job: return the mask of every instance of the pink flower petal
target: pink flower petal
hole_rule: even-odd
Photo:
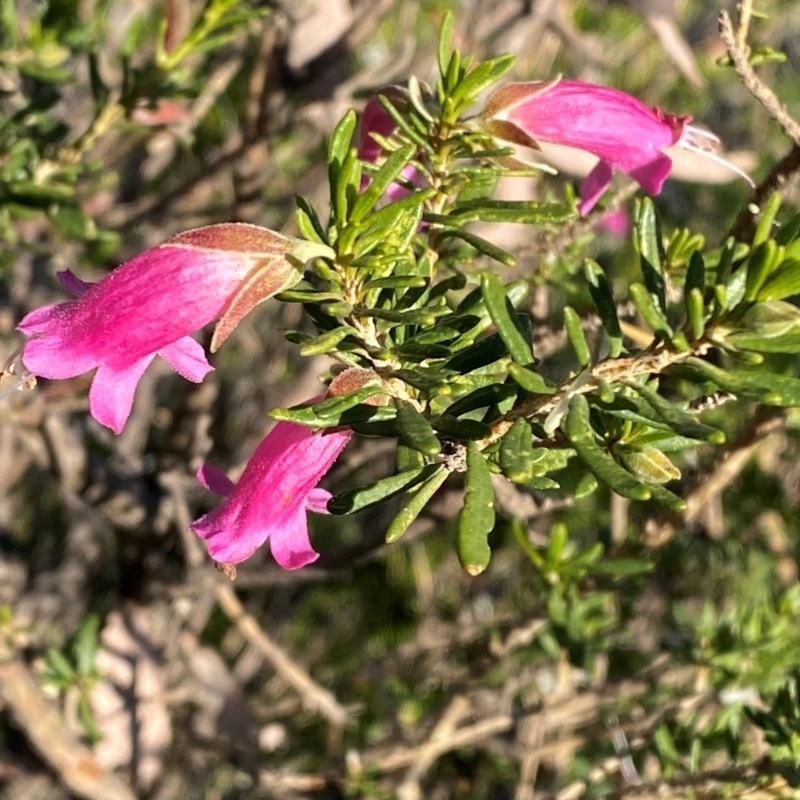
[[[609,185],[613,175],[613,171],[611,165],[606,161],[601,159],[591,172],[583,181],[580,188],[581,202],[578,207],[581,215],[587,215],[596,204]]]
[[[207,489],[216,494],[226,497],[232,493],[235,485],[222,470],[205,463],[198,470],[196,475],[201,484]]]
[[[84,281],[74,274],[70,269],[57,272],[56,276],[64,288],[76,296],[80,296],[93,287],[96,283]]]
[[[327,505],[332,496],[327,490],[320,488],[315,488],[309,492],[306,504],[307,509],[316,513],[325,514],[329,514]]]
[[[272,556],[279,565],[286,569],[297,569],[315,561],[320,556],[311,545],[308,532],[306,509],[299,507],[291,514],[284,517],[283,524],[279,535],[272,535],[269,540]]]
[[[189,380],[197,383],[201,382],[206,375],[214,369],[208,362],[202,345],[190,336],[186,336],[160,350],[158,354],[171,365],[180,375]]]
[[[672,169],[672,160],[665,154],[659,153],[648,163],[630,170],[628,173],[646,192],[655,195],[659,194]]]
[[[90,410],[92,415],[97,421],[113,430],[117,435],[121,432],[131,412],[136,387],[144,372],[151,362],[154,356],[150,355],[140,359],[133,364],[122,368],[117,368],[101,365],[96,372],[89,392]]]
[[[64,303],[56,306],[44,307],[28,314],[23,320],[19,327],[23,332],[34,336],[25,344],[22,355],[22,364],[34,375],[52,379],[67,379],[81,374],[97,366],[97,361],[93,354],[84,350],[76,350],[69,347],[59,329]],[[48,335],[52,329],[52,335]]]
[[[17,329],[26,335],[31,336],[42,333],[47,334],[58,331],[64,317],[69,312],[70,302],[65,303],[50,304],[31,311],[18,324]]]

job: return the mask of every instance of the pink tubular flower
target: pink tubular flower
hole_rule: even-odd
[[[278,422],[261,443],[247,465],[238,483],[234,485],[223,473],[207,465],[200,468],[198,478],[207,488],[227,498],[221,505],[193,523],[189,528],[208,542],[209,555],[218,563],[233,564],[248,559],[268,538],[273,557],[285,569],[294,569],[307,565],[319,557],[310,543],[307,522],[307,510],[326,514],[330,492],[316,487],[346,445],[351,435],[350,431],[317,432],[291,422]]]
[[[540,141],[577,148],[598,156],[600,160],[581,185],[580,214],[586,214],[591,210],[610,183],[614,168],[626,173],[651,194],[659,193],[672,168],[672,161],[662,150],[673,145],[703,153],[716,160],[722,160],[711,151],[720,143],[713,134],[688,125],[692,117],[666,114],[619,90],[580,81],[556,79],[547,82],[511,83],[499,89],[491,95],[481,116],[483,127],[491,136],[535,148]],[[751,182],[749,178],[732,165],[727,165]]]
[[[264,228],[243,223],[224,223],[184,232],[128,261],[95,284],[84,282],[69,271],[58,273],[63,286],[78,297],[69,301],[36,309],[23,318],[17,329],[29,337],[22,350],[22,363],[33,375],[55,379],[70,378],[97,367],[89,395],[91,414],[101,423],[120,433],[131,411],[135,389],[147,366],[158,354],[185,378],[199,383],[211,369],[201,345],[189,336],[220,316],[228,323],[224,335],[252,306],[298,280],[301,274],[286,260],[290,240]]]

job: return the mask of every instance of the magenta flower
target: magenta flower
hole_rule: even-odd
[[[703,153],[716,160],[722,160],[712,152],[720,142],[713,134],[688,125],[692,117],[666,114],[619,90],[580,81],[556,79],[547,82],[515,83],[504,86],[491,95],[481,116],[484,129],[494,137],[518,144],[536,147],[538,142],[547,142],[577,148],[598,156],[600,160],[581,185],[580,214],[586,214],[591,210],[610,183],[614,168],[626,173],[651,195],[659,193],[672,168],[672,161],[662,150],[673,145]],[[733,170],[753,182],[732,164],[726,164]]]
[[[394,120],[381,103],[379,97],[386,96],[396,108],[401,109],[410,103],[407,89],[399,86],[387,86],[368,101],[362,113],[360,123],[360,138],[358,156],[362,161],[373,163],[380,162],[384,156],[384,149],[371,134],[375,133],[384,138],[389,139],[396,133],[397,126]],[[409,164],[401,171],[401,176],[420,188],[425,185],[424,177],[413,164]],[[410,190],[399,183],[391,183],[384,196],[390,201],[398,200],[410,194]],[[362,192],[369,184],[369,178],[363,175],[361,188]]]
[[[235,486],[221,471],[205,465],[198,470],[198,478],[207,488],[227,498],[221,505],[193,523],[189,528],[208,542],[209,555],[218,563],[233,564],[248,559],[268,538],[273,557],[285,569],[294,569],[307,565],[319,557],[311,545],[308,532],[307,511],[327,514],[327,503],[331,496],[326,490],[317,488],[317,484],[330,468],[351,437],[350,431],[317,432],[291,422],[278,422],[259,446]]]
[[[95,284],[84,282],[69,271],[58,273],[63,286],[78,297],[69,301],[36,309],[23,318],[17,329],[29,337],[22,350],[22,363],[32,375],[61,380],[97,368],[89,394],[91,415],[119,434],[130,415],[136,386],[147,367],[158,354],[187,379],[198,382],[211,370],[202,346],[190,335],[221,316],[226,324],[222,339],[251,306],[300,279],[300,273],[286,260],[290,240],[262,227],[239,223],[226,223],[184,232],[128,261]]]

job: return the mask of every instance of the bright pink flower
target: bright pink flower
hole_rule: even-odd
[[[395,107],[401,110],[410,103],[407,90],[399,86],[387,86],[368,101],[361,115],[358,157],[363,161],[374,163],[381,161],[384,156],[384,150],[373,137],[373,132],[389,140],[397,130],[397,124],[379,100],[380,96],[386,96]],[[420,188],[425,185],[424,178],[417,168],[410,164],[401,171],[401,176]],[[389,201],[398,200],[410,194],[410,190],[398,183],[392,183],[384,194]],[[363,176],[361,188],[362,192],[369,184],[369,177]]]
[[[97,367],[89,395],[91,413],[97,420],[119,434],[131,411],[136,386],[150,362],[158,354],[188,380],[199,382],[211,369],[201,345],[189,336],[225,313],[241,294],[239,287],[253,284],[253,276],[268,272],[274,284],[269,290],[273,294],[300,277],[295,268],[285,260],[289,240],[259,226],[227,222],[182,233],[128,261],[95,284],[84,282],[68,271],[59,273],[60,281],[77,299],[33,310],[19,323],[18,330],[30,337],[22,351],[22,363],[33,375],[55,379],[71,378]],[[233,315],[240,319],[243,311],[238,305]]]
[[[557,79],[548,82],[512,83],[499,89],[491,95],[481,116],[485,130],[496,138],[536,147],[537,142],[547,142],[581,149],[599,157],[600,161],[582,183],[580,213],[588,213],[609,185],[614,169],[624,172],[639,183],[649,194],[658,194],[671,170],[673,161],[662,150],[673,145],[704,153],[716,160],[721,160],[711,152],[720,143],[713,134],[688,125],[692,117],[668,115],[657,108],[651,108],[632,96],[616,89],[574,80]]]
[[[321,478],[326,474],[350,438],[350,431],[317,432],[291,422],[278,422],[261,443],[247,465],[238,483],[234,485],[223,473],[205,464],[198,472],[198,478],[207,488],[228,498],[221,505],[193,523],[189,528],[208,542],[208,552],[215,561],[226,564],[238,563],[248,558],[268,539],[273,557],[285,569],[294,569],[307,565],[319,557],[311,545],[308,532],[307,511],[326,513],[330,493],[316,487]]]

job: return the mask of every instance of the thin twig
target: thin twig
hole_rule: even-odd
[[[785,192],[792,181],[797,179],[800,172],[800,145],[794,144],[789,152],[772,169],[765,179],[757,186],[751,203],[742,208],[729,234],[739,241],[749,241],[752,237],[755,228],[758,210],[754,213],[751,205],[755,204],[756,209],[760,209],[774,191],[780,191]]]
[[[737,72],[748,90],[762,105],[770,116],[780,125],[783,130],[795,143],[800,144],[800,125],[793,118],[785,107],[771,89],[758,78],[748,60],[748,50],[745,44],[737,40],[730,17],[725,10],[718,15],[720,35],[727,49],[728,54]]]
[[[0,662],[0,697],[10,710],[12,715],[32,746],[55,772],[66,787],[75,794],[87,800],[135,800],[133,792],[116,776],[103,768],[90,750],[77,741],[65,728],[58,714],[46,700],[29,667],[19,658],[13,656]]]
[[[332,693],[317,684],[306,671],[289,657],[264,631],[252,615],[247,613],[229,583],[219,576],[214,575],[214,593],[222,611],[234,622],[242,635],[252,645],[268,660],[278,675],[300,695],[306,708],[319,713],[328,719],[331,724],[342,728],[347,722],[349,714],[346,708],[340,705]]]
[[[513,717],[509,715],[498,715],[452,731],[450,735],[437,739],[432,739],[419,746],[410,748],[399,748],[379,761],[368,763],[368,768],[384,772],[389,772],[407,767],[421,760],[431,764],[443,755],[456,749],[474,744],[488,738],[512,729],[514,725]]]
[[[342,727],[348,722],[349,711],[339,703],[331,692],[317,684],[305,670],[299,665],[266,633],[253,616],[246,612],[229,581],[208,565],[198,538],[188,530],[191,518],[183,489],[183,479],[179,474],[164,474],[161,483],[173,496],[175,520],[181,532],[187,563],[199,574],[202,580],[210,584],[215,598],[224,614],[236,625],[240,633],[271,665],[280,678],[299,694],[306,708],[327,718],[335,726]]]
[[[675,797],[677,789],[696,789],[706,784],[735,783],[745,783],[750,792],[756,788],[759,779],[773,776],[777,773],[767,758],[752,764],[707,771],[689,775],[682,775],[671,779],[624,787],[606,796],[610,800],[638,797],[646,798],[661,797]]]
[[[644,531],[644,537],[648,546],[659,547],[672,539],[676,533],[679,524],[690,525],[696,521],[704,508],[737,478],[755,452],[764,444],[768,436],[781,427],[785,419],[785,409],[761,407],[756,413],[749,424],[736,440],[721,456],[710,473],[706,475],[693,491],[686,498],[686,507],[680,518],[680,522],[669,521],[659,524],[652,519]]]
[[[738,22],[736,33],[736,40],[738,45],[743,49],[747,47],[746,43],[749,32],[749,28],[752,15],[752,0],[742,0],[737,4]]]

